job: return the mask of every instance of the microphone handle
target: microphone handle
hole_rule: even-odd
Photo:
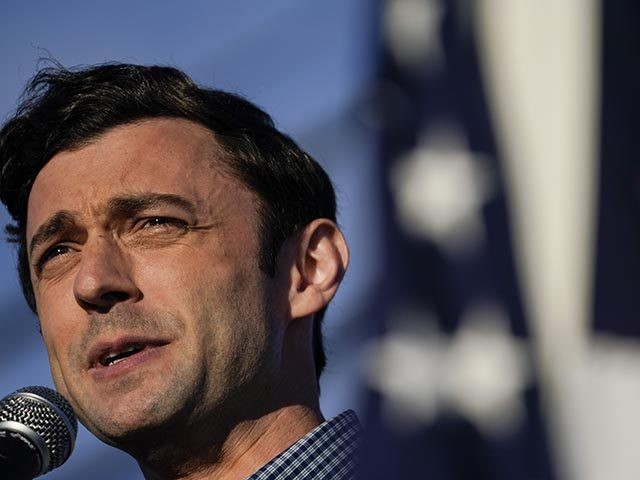
[[[0,435],[0,466],[1,478],[9,480],[31,480],[39,475],[40,465],[40,461],[38,453],[27,443],[16,438]]]

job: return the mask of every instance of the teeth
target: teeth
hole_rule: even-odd
[[[141,350],[145,347],[137,344],[129,346],[124,349],[119,351],[111,352],[104,356],[99,362],[104,366],[110,366],[115,364],[123,360],[131,354]]]

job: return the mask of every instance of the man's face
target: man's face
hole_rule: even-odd
[[[82,421],[99,436],[110,443],[161,425],[199,423],[213,411],[236,416],[234,409],[248,408],[249,398],[269,401],[269,386],[276,374],[283,327],[276,320],[286,311],[276,299],[282,292],[277,280],[268,279],[258,268],[259,240],[256,227],[256,197],[239,183],[223,173],[217,141],[206,128],[184,120],[155,119],[112,129],[82,148],[56,154],[37,176],[29,198],[27,236],[32,279],[40,322],[56,386],[70,401]]]

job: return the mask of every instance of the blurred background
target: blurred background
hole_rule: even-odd
[[[340,222],[350,242],[353,263],[325,324],[329,364],[322,380],[322,407],[327,418],[353,407],[367,427],[361,478],[457,480],[619,480],[640,478],[640,456],[636,454],[640,428],[640,294],[639,124],[640,100],[640,4],[631,0],[323,0],[225,0],[62,2],[4,0],[0,20],[0,117],[7,119],[42,57],[53,57],[67,67],[111,61],[169,64],[183,69],[199,83],[241,93],[271,113],[278,124],[326,167],[336,184],[341,209]],[[28,310],[19,289],[12,246],[0,245],[0,397],[28,384],[52,385],[35,317]],[[136,463],[121,453],[104,446],[82,428],[73,457],[48,479],[140,479]]]

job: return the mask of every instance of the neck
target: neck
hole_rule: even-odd
[[[164,426],[163,430],[146,435],[145,441],[132,442],[136,445],[152,446],[141,451],[132,447],[128,452],[137,458],[146,480],[205,480],[222,479],[227,480],[244,479],[320,424],[323,420],[319,407],[319,395],[312,353],[308,347],[311,342],[311,317],[306,321],[298,320],[289,324],[277,375],[280,380],[262,390],[256,389],[245,392],[228,403],[224,415],[219,411],[200,418],[187,429],[184,424]],[[175,438],[181,439],[178,446]]]
[[[246,478],[274,457],[286,449],[323,421],[319,408],[302,405],[289,405],[268,413],[260,418],[238,423],[228,434],[222,444],[211,451],[207,458],[200,459],[197,463],[185,466],[179,470],[165,469],[159,466],[140,462],[140,466],[146,480],[206,480],[221,479],[230,480]]]

